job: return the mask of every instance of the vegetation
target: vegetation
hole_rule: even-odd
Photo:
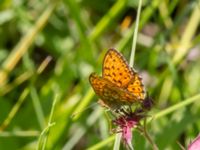
[[[94,93],[89,83],[88,76],[93,72],[101,73],[103,57],[109,48],[114,47],[119,51],[129,60],[131,52],[138,2],[131,0],[104,1],[100,0],[93,1],[85,0],[76,1],[72,0],[28,1],[23,0],[19,1],[3,0],[0,4],[0,101],[0,149],[8,149],[12,150],[19,149],[26,150],[37,149],[87,149],[91,150],[102,149],[113,149],[115,141],[115,135],[109,134],[111,121],[104,108],[100,107],[97,103],[98,98]],[[144,0],[141,12],[136,50],[134,60],[134,67],[139,73],[149,94],[154,100],[154,106],[149,113],[147,128],[151,137],[160,150],[166,149],[179,150],[181,146],[186,147],[199,134],[200,126],[199,116],[200,112],[200,87],[200,49],[199,45],[200,41],[199,29],[200,17],[200,0],[194,0],[172,0]],[[133,129],[133,147],[137,150],[151,149],[149,142],[137,131]],[[125,149],[122,143],[120,148]]]

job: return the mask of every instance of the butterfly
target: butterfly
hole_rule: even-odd
[[[139,77],[138,73],[131,68],[121,53],[114,49],[109,49],[105,55],[103,62],[102,71],[102,76],[98,76],[96,73],[92,73],[89,77],[89,80],[92,87],[96,94],[100,97],[100,101],[99,102],[101,105],[113,110],[119,109],[121,107],[125,105],[130,105],[134,103],[141,102],[142,102],[145,98],[146,93],[143,85],[141,77]]]

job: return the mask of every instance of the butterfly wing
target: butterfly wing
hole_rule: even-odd
[[[126,87],[127,85],[130,81],[133,75],[133,73],[127,62],[123,56],[117,51],[114,49],[109,49],[104,58],[102,72],[102,77],[108,80],[116,85],[120,87]]]
[[[144,100],[146,95],[145,89],[143,84],[142,81],[141,77],[139,77],[138,73],[133,70],[133,76],[131,80],[128,84],[127,89],[129,92],[134,93],[135,96],[137,97],[136,100]]]
[[[105,92],[107,89],[105,89],[105,88],[108,83],[101,77],[94,73],[92,73],[89,78],[90,83],[92,86],[92,87],[97,95],[102,99],[109,99],[109,98]]]
[[[139,76],[137,72],[136,72],[130,67],[125,59],[119,52],[114,49],[109,49],[104,58],[103,65],[103,77],[113,83],[119,87],[126,89],[127,91],[126,93],[130,92],[131,93],[135,95],[135,99],[132,99],[132,101],[143,100],[145,97],[145,90],[143,85],[142,80]]]
[[[101,99],[101,104],[103,101],[104,106],[106,106],[113,109],[117,109],[121,107],[122,105],[129,104],[135,99],[137,98],[134,94],[130,92],[125,89],[119,87],[114,84],[106,79],[103,78],[99,76],[94,73],[92,73],[89,78],[91,84],[95,92]]]
[[[103,79],[103,78],[99,76],[94,73],[92,73],[89,78],[90,84],[91,84],[93,89],[95,92],[100,98],[100,100],[98,102],[101,106],[106,107],[113,110],[118,109],[120,107],[119,98],[118,99],[119,93],[117,92],[113,92],[115,88],[113,88],[114,87],[116,86],[112,84],[114,83],[109,82],[107,79]],[[112,86],[113,86],[112,88],[111,87]],[[115,93],[117,94],[114,94]]]
[[[99,76],[94,73],[91,74],[89,78],[91,84],[95,92],[100,98],[100,104],[104,104],[101,106],[105,106],[112,109],[117,109],[126,104],[130,105],[131,103],[138,102],[145,99],[145,91],[144,87],[142,83],[142,79],[139,77],[138,73],[133,70],[128,64],[124,57],[118,52],[114,49],[109,49],[104,58],[103,65],[103,73],[102,77]]]

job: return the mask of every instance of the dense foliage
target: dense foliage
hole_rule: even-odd
[[[96,103],[98,98],[94,93],[89,83],[88,78],[91,72],[101,73],[103,56],[109,48],[113,47],[120,51],[128,61],[130,56],[136,15],[138,3],[132,0],[105,1],[99,0],[92,1],[86,0],[65,0],[61,1],[57,0],[30,1],[20,0],[2,0],[0,4],[0,100],[0,149],[33,149],[44,146],[46,141],[46,149],[113,149],[115,137],[109,133],[110,120],[105,111]],[[145,0],[142,7],[136,52],[135,54],[134,67],[142,77],[149,94],[154,100],[154,107],[149,114],[148,131],[151,136],[160,149],[180,149],[180,145],[185,147],[198,135],[200,128],[199,116],[200,112],[200,93],[200,45],[199,27],[200,19],[200,0],[161,0]],[[136,150],[150,149],[150,145],[146,139],[136,131],[133,131],[133,144]]]

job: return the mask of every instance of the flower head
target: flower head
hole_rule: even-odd
[[[116,119],[112,121],[114,122],[113,123],[119,128],[119,132],[123,133],[122,134],[122,139],[126,146],[132,147],[131,140],[132,142],[132,128],[136,127],[136,126],[143,117],[143,115],[136,113],[138,111],[135,111],[135,113],[131,112],[124,112],[124,115],[122,115]]]
[[[200,133],[195,140],[188,146],[188,150],[199,150],[200,146]]]

